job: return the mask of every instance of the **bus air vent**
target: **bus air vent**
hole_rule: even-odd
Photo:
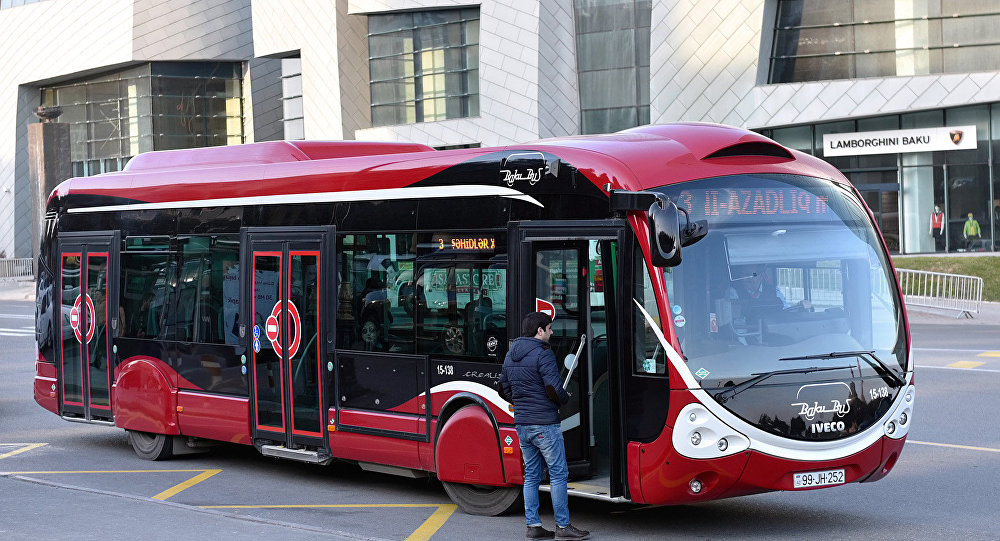
[[[794,159],[790,152],[784,148],[776,144],[767,142],[745,142],[725,147],[710,154],[702,159],[709,159],[729,157],[770,157],[786,159]]]

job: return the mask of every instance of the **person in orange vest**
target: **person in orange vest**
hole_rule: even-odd
[[[979,223],[974,217],[973,213],[969,213],[963,229],[963,237],[966,242],[966,250],[971,251],[978,243],[981,237],[981,229]]]
[[[944,230],[945,224],[944,214],[939,205],[935,205],[930,222],[930,235],[934,238],[935,246],[935,251],[946,250],[945,241],[945,234]]]

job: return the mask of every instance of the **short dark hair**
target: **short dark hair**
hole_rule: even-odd
[[[534,312],[526,315],[522,321],[522,336],[527,337],[533,337],[536,335],[539,328],[543,329],[552,323],[552,319],[548,314],[541,312]]]

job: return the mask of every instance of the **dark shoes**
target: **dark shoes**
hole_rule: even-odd
[[[579,529],[570,524],[565,527],[560,527],[556,529],[555,536],[555,541],[567,541],[584,540],[589,538],[589,531]]]
[[[526,533],[526,539],[551,539],[554,537],[555,533],[551,531],[547,530],[540,526],[528,526]]]

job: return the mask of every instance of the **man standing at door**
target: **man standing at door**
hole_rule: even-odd
[[[568,468],[558,412],[559,406],[568,402],[569,396],[561,384],[557,362],[548,342],[552,335],[552,317],[540,311],[526,315],[522,322],[522,337],[515,340],[506,356],[500,378],[503,393],[514,406],[515,423],[524,463],[524,502],[527,527],[526,539],[584,540],[589,538],[589,532],[577,529],[570,524],[567,493]],[[538,486],[541,482],[543,465],[549,467],[550,491],[557,530],[553,532],[543,528],[539,514]]]

